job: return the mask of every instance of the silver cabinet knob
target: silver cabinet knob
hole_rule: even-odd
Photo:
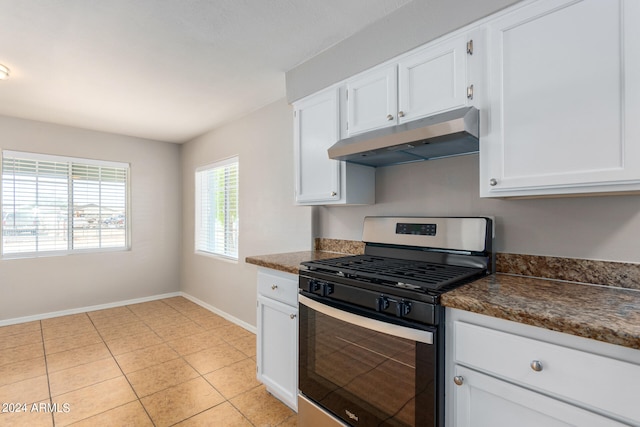
[[[271,286],[271,289],[275,291],[278,287],[278,286],[274,284],[274,285]]]
[[[402,111],[399,111],[398,113],[398,117],[404,117],[405,115],[406,114]]]
[[[489,182],[490,186],[496,186],[498,182],[495,178],[491,178]]]
[[[536,360],[533,360],[530,364],[531,369],[537,372],[539,372],[543,370],[543,367],[540,361]]]
[[[388,116],[387,114],[387,119],[388,121],[392,121],[394,118],[394,116],[390,114]]]
[[[335,197],[337,194],[337,192],[333,191],[330,193],[331,197]]]
[[[453,380],[456,385],[461,386],[463,384],[464,380],[462,376],[455,376]]]
[[[296,318],[297,317],[296,314],[290,314],[290,319],[292,319],[292,320]]]

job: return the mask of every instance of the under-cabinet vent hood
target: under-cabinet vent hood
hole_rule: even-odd
[[[454,110],[403,124],[368,132],[341,140],[328,149],[329,158],[375,167],[434,159],[478,152],[479,148],[479,111],[473,107],[466,107]]]

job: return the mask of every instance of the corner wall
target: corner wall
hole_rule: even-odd
[[[249,325],[256,325],[256,266],[244,263],[246,256],[306,250],[311,249],[311,208],[294,206],[293,137],[292,108],[282,99],[255,112],[182,145],[183,217],[183,244],[181,286],[182,291]],[[209,164],[239,154],[239,212],[239,258],[237,263],[194,253],[195,214],[194,208],[195,168]]]

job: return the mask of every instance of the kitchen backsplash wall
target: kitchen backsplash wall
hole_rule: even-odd
[[[496,257],[496,268],[498,272],[527,276],[546,278],[576,282],[614,286],[622,288],[640,290],[640,264],[566,258],[530,255],[498,253]]]
[[[479,194],[479,169],[478,154],[381,168],[376,169],[376,204],[367,206],[317,207],[314,213],[314,237],[361,241],[364,216],[495,216],[496,226],[495,251],[504,253],[541,255],[545,256],[640,263],[640,251],[637,244],[640,233],[640,195],[531,199],[480,199]]]
[[[629,289],[640,290],[640,263],[629,263],[542,256],[504,253],[496,253],[496,272],[524,276],[544,278],[566,281],[613,286]],[[344,254],[359,255],[365,252],[365,244],[360,241],[322,238],[315,238],[314,250]]]

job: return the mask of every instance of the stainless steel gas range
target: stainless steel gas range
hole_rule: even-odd
[[[482,217],[367,217],[364,222],[363,235],[366,254],[304,262],[299,278],[299,424],[306,426],[348,425],[359,426],[444,426],[444,309],[440,304],[440,294],[491,273],[493,269],[492,252],[493,220]]]

